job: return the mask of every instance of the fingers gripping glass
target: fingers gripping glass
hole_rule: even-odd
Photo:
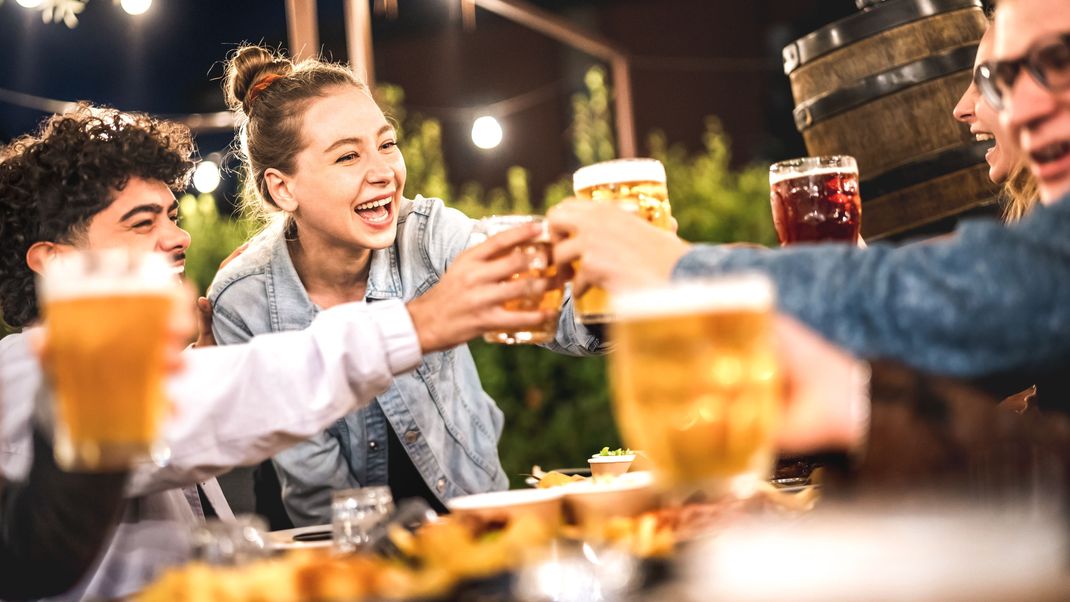
[[[1018,59],[987,61],[979,65],[974,75],[975,81],[987,101],[997,109],[1002,110],[1020,74],[1024,69],[1039,85],[1052,92],[1059,92],[1070,89],[1070,31],[1043,40],[1037,44],[1023,56]]]

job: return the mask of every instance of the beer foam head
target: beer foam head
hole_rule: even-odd
[[[573,178],[574,190],[579,191],[599,185],[611,184],[623,182],[667,182],[664,167],[661,162],[655,159],[620,159],[593,164],[582,168],[575,172]]]
[[[775,304],[775,287],[767,276],[755,273],[750,273],[723,277],[685,281],[660,287],[637,289],[612,294],[613,312],[618,320],[630,320],[725,311],[771,311]]]
[[[845,155],[838,155],[834,156],[805,157],[778,162],[770,166],[770,184],[772,185],[784,180],[805,176],[814,176],[828,174],[858,173],[857,163],[853,157]]]
[[[538,236],[536,240],[545,242],[549,242],[549,229],[545,217],[541,215],[519,214],[512,215],[494,215],[483,218],[477,222],[473,231],[473,242],[480,242],[499,233],[523,226],[530,223],[538,223],[542,225],[542,234]]]
[[[82,250],[57,254],[49,261],[38,281],[38,294],[43,301],[92,296],[125,295],[168,292],[178,284],[176,271],[165,254],[157,253],[140,253],[120,248],[88,251]]]

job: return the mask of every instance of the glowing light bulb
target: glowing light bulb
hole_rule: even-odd
[[[145,13],[150,7],[152,3],[152,0],[121,0],[120,4],[124,11],[131,15],[139,15]]]
[[[26,8],[36,8],[40,6],[43,0],[16,0],[19,5]]]
[[[219,166],[213,161],[209,160],[203,160],[196,167],[192,178],[194,187],[200,192],[205,193],[210,193],[216,190],[220,183],[221,179]]]
[[[499,122],[493,116],[481,116],[474,121],[471,132],[472,141],[478,147],[482,149],[492,149],[498,146],[501,142],[503,138],[503,131]]]

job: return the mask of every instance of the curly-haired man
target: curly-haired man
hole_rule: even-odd
[[[64,595],[69,599],[125,597],[143,587],[162,568],[188,559],[185,529],[207,511],[225,520],[233,518],[214,476],[234,466],[255,464],[322,430],[385,390],[394,376],[419,366],[422,354],[453,347],[485,331],[529,327],[547,319],[543,312],[507,312],[502,302],[519,294],[521,288],[500,282],[523,267],[523,256],[502,256],[502,251],[540,233],[534,228],[523,228],[491,238],[458,257],[449,273],[421,297],[406,304],[398,300],[345,304],[319,313],[308,330],[261,336],[244,345],[191,349],[183,354],[184,366],[168,383],[168,393],[177,409],[164,434],[172,455],[168,466],[134,466],[125,493],[130,502],[96,570]],[[177,225],[177,207],[172,189],[184,187],[194,148],[187,128],[147,116],[82,105],[76,111],[48,119],[38,134],[18,139],[0,152],[0,306],[9,325],[31,328],[38,320],[34,276],[53,256],[75,248],[125,247],[166,253],[181,267],[191,237]],[[42,458],[34,453],[32,416],[39,397],[48,400],[48,388],[25,332],[0,339],[0,476],[9,483],[23,483]],[[24,504],[1,510],[0,520],[8,526],[36,508]],[[76,495],[51,494],[49,505],[69,509],[85,503]],[[78,522],[109,522],[110,512],[85,508]],[[32,593],[20,589],[14,596],[55,594],[71,585],[69,580]]]

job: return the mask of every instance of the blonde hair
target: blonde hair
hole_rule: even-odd
[[[1004,207],[1003,218],[1006,223],[1016,222],[1026,215],[1039,202],[1039,194],[1037,182],[1024,162],[1020,161],[1013,167],[1004,183],[1001,191]]]

